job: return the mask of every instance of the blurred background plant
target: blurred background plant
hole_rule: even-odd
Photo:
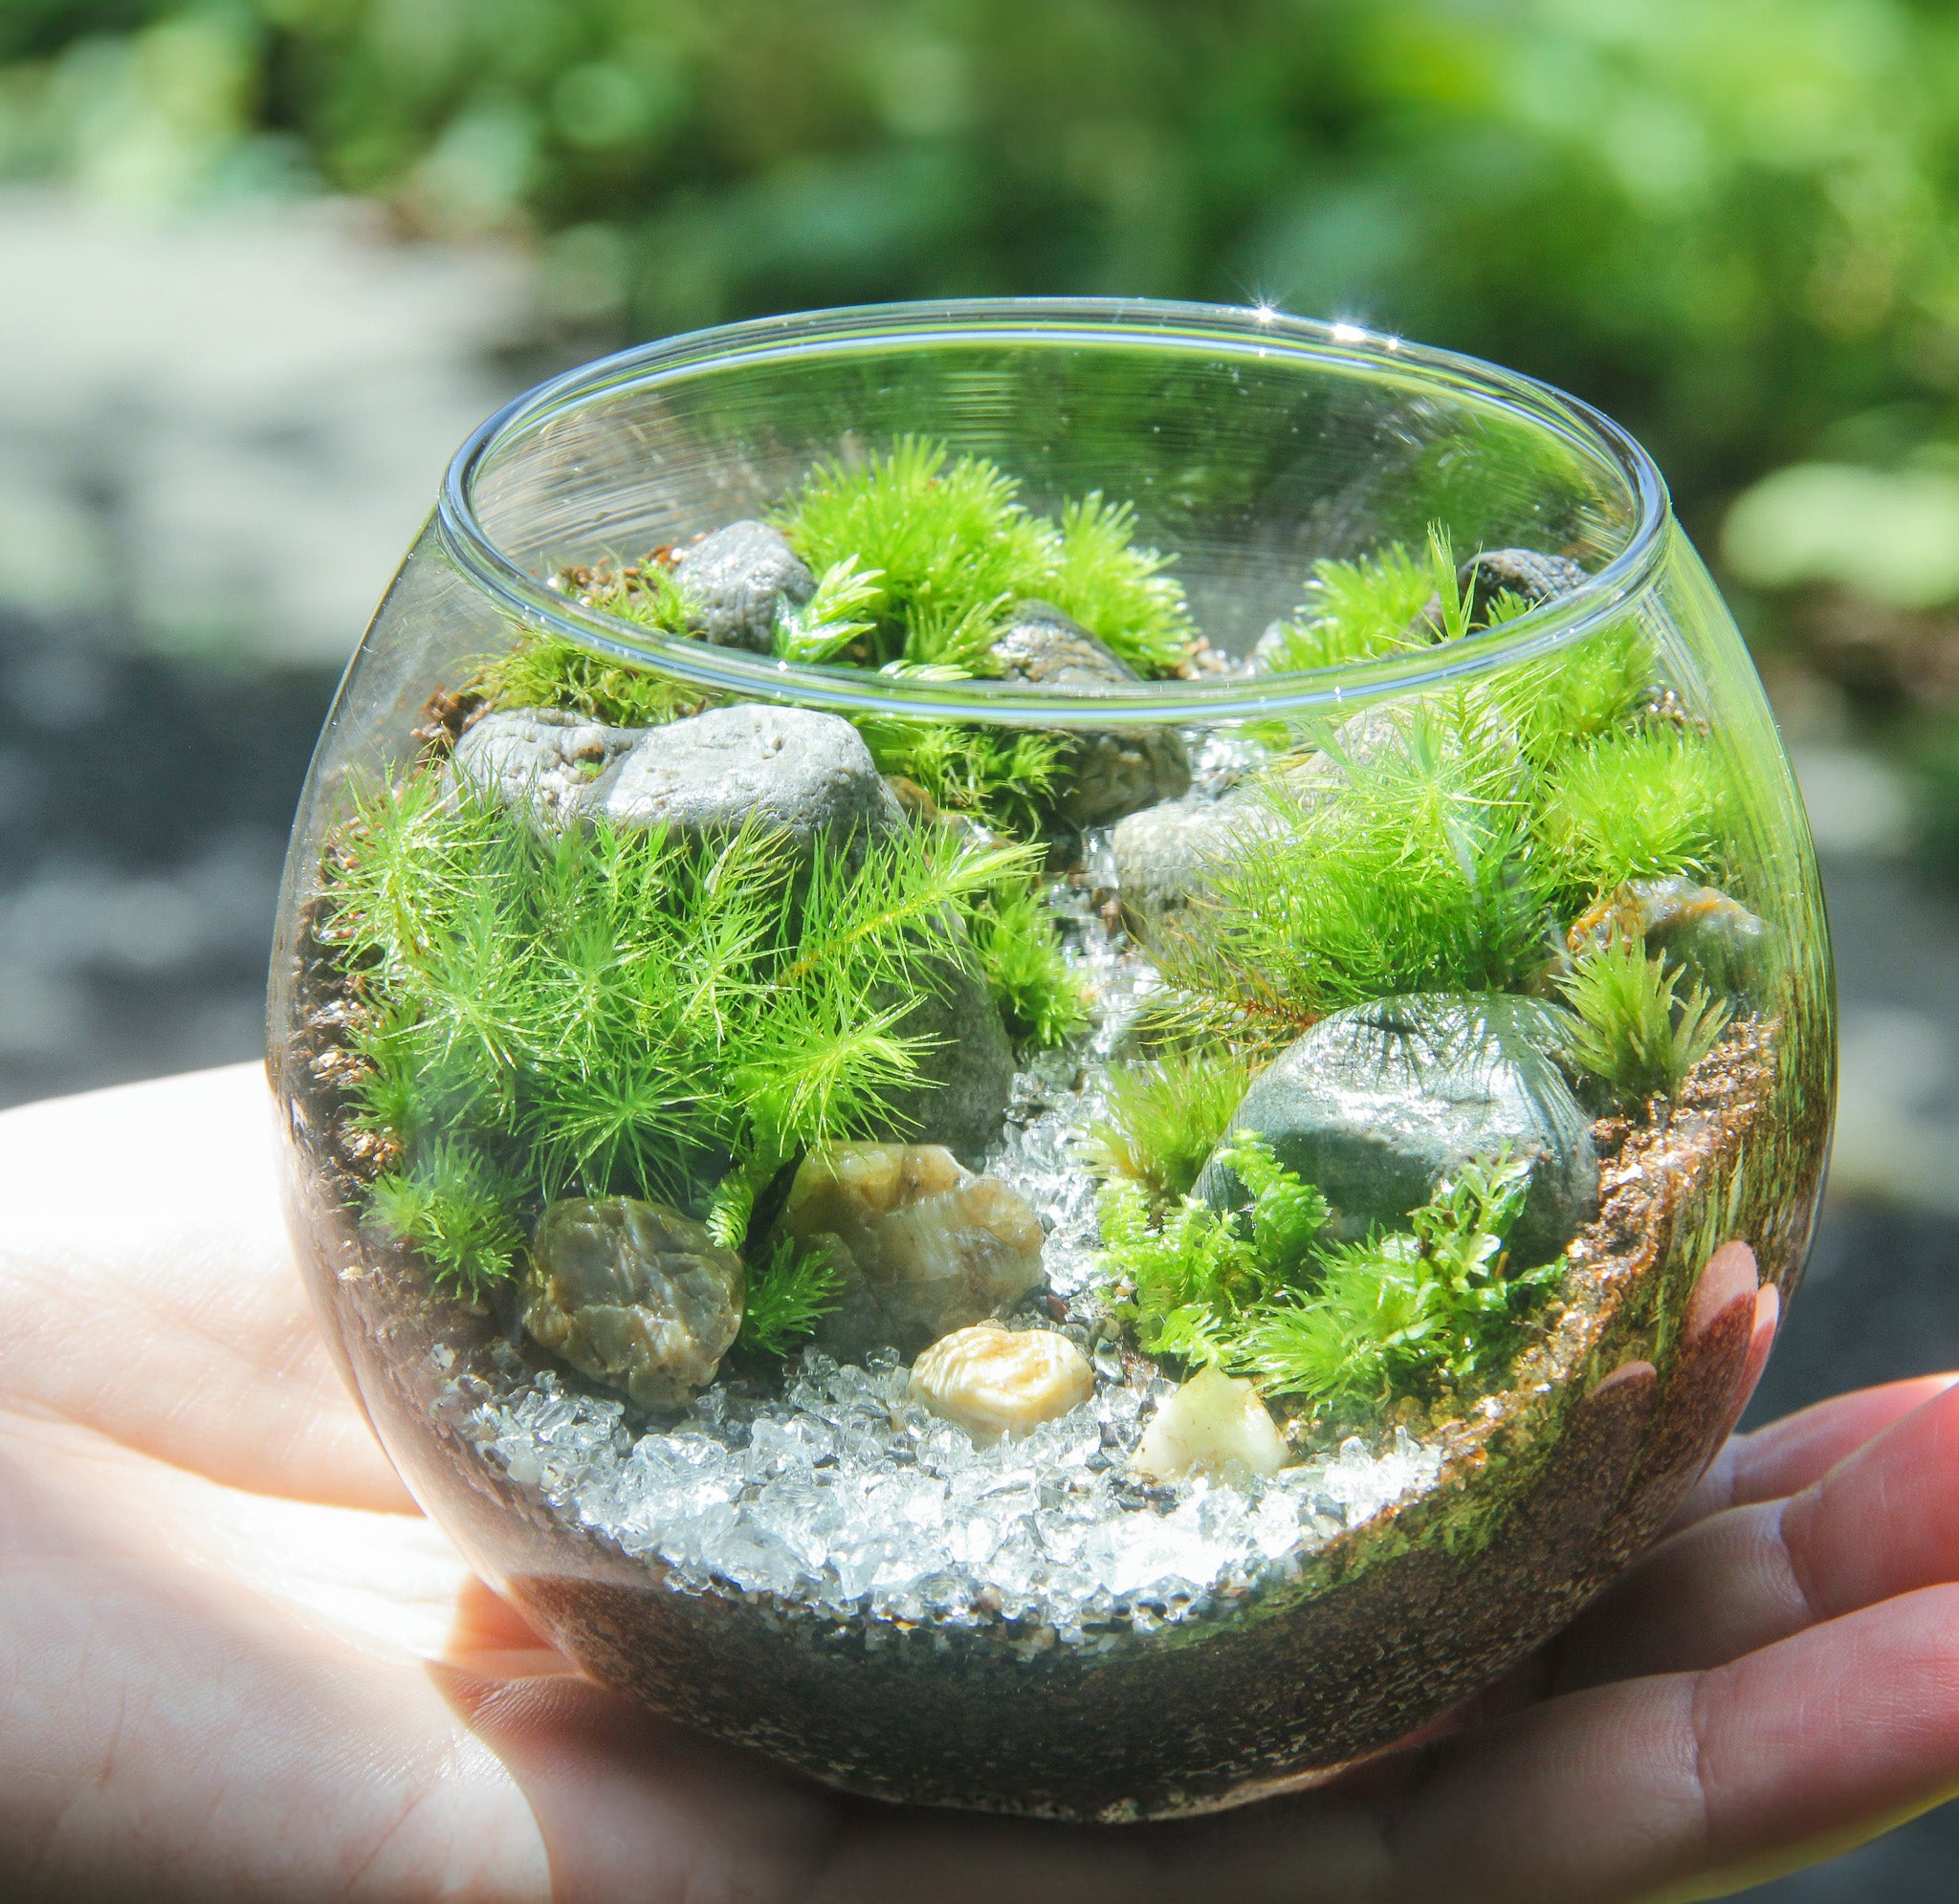
[[[1959,11],[1929,0],[4,0],[0,29],[0,1101],[250,1052],[283,827],[332,677],[421,514],[449,449],[480,415],[540,373],[615,344],[770,309],[955,294],[1092,292],[1268,302],[1484,354],[1573,388],[1629,425],[1660,456],[1685,521],[1741,613],[1812,800],[1844,968],[1845,1087],[1833,1215],[1764,1405],[1959,1358],[1945,1291],[1959,1261]],[[1931,1827],[1774,1889],[1777,1897],[1948,1896],[1950,1862],[1907,1863]]]

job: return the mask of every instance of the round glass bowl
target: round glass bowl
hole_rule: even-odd
[[[1810,1244],[1834,1094],[1831,962],[1804,817],[1746,651],[1638,446],[1585,406],[1517,376],[1349,329],[1201,306],[1041,301],[883,308],[752,323],[632,351],[545,384],[473,436],[360,648],[324,732],[291,848],[270,1015],[296,1236],[329,1340],[407,1485],[489,1579],[592,1674],[667,1714],[860,1793],[1052,1817],[1116,1821],[1205,1809],[1349,1762],[1434,1718],[1536,1646],[1653,1538],[1741,1410]]]

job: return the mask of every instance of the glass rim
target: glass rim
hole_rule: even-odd
[[[763,317],[687,333],[613,353],[545,381],[494,412],[458,449],[444,476],[434,519],[446,552],[461,572],[525,625],[564,636],[599,655],[743,700],[784,702],[863,715],[1064,728],[1213,724],[1310,715],[1471,678],[1579,642],[1647,589],[1663,559],[1671,509],[1664,479],[1645,449],[1602,412],[1548,383],[1486,361],[1348,323],[1301,318],[1268,308],[1106,297],[1025,297],[950,300],[842,307]],[[1478,400],[1612,465],[1626,482],[1639,513],[1625,547],[1579,587],[1492,629],[1410,652],[1280,674],[1120,682],[1063,689],[1011,680],[922,681],[832,664],[792,663],[655,630],[577,602],[510,558],[483,527],[475,508],[476,482],[495,458],[559,418],[615,389],[647,387],[748,362],[959,341],[1054,347],[1128,341],[1162,350],[1285,360]]]

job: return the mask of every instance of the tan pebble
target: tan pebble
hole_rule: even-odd
[[[1095,1383],[1090,1364],[1070,1340],[1051,1330],[1010,1331],[998,1322],[985,1322],[946,1335],[918,1356],[911,1378],[911,1394],[935,1413],[966,1429],[981,1445],[991,1445],[1003,1433],[1024,1433],[1090,1399]]]
[[[1206,1367],[1168,1398],[1153,1417],[1130,1463],[1134,1471],[1159,1480],[1174,1480],[1197,1473],[1220,1474],[1235,1462],[1252,1474],[1270,1475],[1285,1465],[1288,1455],[1286,1441],[1249,1381],[1231,1378],[1215,1367]]]

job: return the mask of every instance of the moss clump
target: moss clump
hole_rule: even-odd
[[[829,1253],[823,1248],[799,1244],[785,1236],[778,1239],[766,1262],[749,1275],[744,1313],[737,1346],[779,1359],[812,1333],[820,1320],[839,1305],[845,1280]]]
[[[1223,1137],[1250,1082],[1251,1067],[1229,1051],[1168,1052],[1151,1061],[1111,1065],[1104,1087],[1107,1111],[1090,1129],[1085,1160],[1103,1175],[1125,1178],[1158,1197],[1180,1196],[1191,1189],[1209,1155]]]
[[[914,781],[940,809],[979,821],[992,829],[1020,838],[1037,837],[1044,830],[1057,783],[1062,746],[1050,735],[1024,730],[1002,730],[965,723],[903,720],[861,717],[857,724],[880,772]]]
[[[1652,646],[1634,623],[1613,622],[1576,645],[1509,668],[1492,680],[1486,693],[1498,715],[1514,734],[1523,755],[1539,770],[1554,767],[1574,747],[1597,737],[1627,733],[1653,689],[1658,668]]]
[[[823,569],[809,601],[799,607],[779,606],[772,645],[777,658],[798,664],[825,662],[848,650],[873,628],[869,618],[880,598],[880,578],[875,571],[865,573],[855,558],[847,555]]]
[[[1182,1196],[1159,1217],[1138,1183],[1112,1181],[1101,1195],[1099,1212],[1110,1280],[1146,1352],[1192,1363],[1227,1363],[1238,1359],[1246,1331],[1264,1310],[1305,1268],[1311,1244],[1329,1214],[1324,1198],[1278,1163],[1262,1138],[1247,1135],[1229,1148],[1223,1157],[1250,1193],[1244,1212],[1222,1215],[1195,1197]]]
[[[465,687],[493,708],[538,708],[561,710],[605,725],[629,728],[658,725],[701,711],[715,698],[700,689],[605,657],[559,634],[536,629],[522,631],[512,649],[478,667]]]
[[[428,1246],[437,1274],[465,1285],[509,1273],[511,1234],[487,1214],[566,1194],[651,1196],[698,1212],[727,1176],[764,1177],[802,1147],[884,1128],[889,1095],[916,1082],[924,1044],[895,1029],[912,998],[935,984],[957,943],[944,928],[1026,871],[1025,849],[976,846],[938,827],[909,828],[870,843],[821,846],[805,869],[781,840],[750,828],[714,848],[604,824],[542,838],[523,818],[470,796],[446,796],[427,774],[364,799],[333,855],[327,926],[372,1004],[359,1045],[372,1069],[363,1089],[366,1119],[402,1147],[403,1170],[370,1203],[370,1219]]]
[[[1398,544],[1351,561],[1327,558],[1313,564],[1303,603],[1282,626],[1269,657],[1274,671],[1296,671],[1369,659],[1427,645],[1432,636],[1425,632],[1410,632],[1412,624],[1438,590],[1434,563],[1420,560],[1401,545]],[[1448,571],[1452,585],[1456,567],[1450,561]]]
[[[970,673],[992,672],[987,651],[1010,604],[1019,597],[1047,599],[1079,621],[1144,676],[1172,672],[1190,651],[1195,632],[1180,587],[1165,573],[1169,559],[1134,542],[1134,509],[1093,494],[1066,503],[1058,520],[1034,515],[1018,499],[1019,483],[986,459],[910,435],[855,465],[821,465],[777,514],[778,524],[813,570],[853,558],[876,580],[876,594],[866,602],[871,626],[863,659],[875,667],[894,662],[957,667]]]
[[[1556,1264],[1511,1273],[1504,1241],[1529,1193],[1529,1165],[1501,1156],[1470,1162],[1439,1185],[1428,1203],[1410,1214],[1408,1232],[1387,1232],[1324,1252],[1310,1291],[1286,1293],[1252,1317],[1238,1341],[1237,1362],[1273,1394],[1299,1394],[1317,1404],[1347,1412],[1385,1404],[1400,1396],[1470,1393],[1506,1368],[1521,1344],[1521,1324],[1559,1270]]]
[[[1455,692],[1434,695],[1387,715],[1395,730],[1371,758],[1347,757],[1339,787],[1272,777],[1264,790],[1272,821],[1213,882],[1214,897],[1189,927],[1158,935],[1158,960],[1193,1021],[1208,1031],[1225,1027],[1255,1046],[1288,1041],[1329,1009],[1412,990],[1501,990],[1522,982],[1544,964],[1553,882],[1532,832],[1532,804],[1523,760],[1478,696]]]
[[[1134,542],[1135,512],[1132,503],[1109,503],[1098,492],[1064,504],[1048,570],[1038,585],[1022,591],[1049,601],[1092,632],[1144,677],[1172,674],[1191,652],[1196,631],[1180,586],[1167,572],[1171,558]]]
[[[1499,1373],[1515,1354],[1529,1311],[1556,1274],[1556,1265],[1513,1273],[1504,1242],[1529,1193],[1529,1165],[1503,1155],[1470,1162],[1440,1184],[1427,1203],[1409,1214],[1407,1231],[1378,1232],[1347,1246],[1322,1241],[1329,1208],[1318,1191],[1278,1162],[1262,1138],[1242,1135],[1220,1154],[1248,1192],[1242,1209],[1222,1215],[1185,1195],[1156,1218],[1140,1187],[1121,1180],[1106,1187],[1100,1206],[1109,1286],[1146,1351],[1190,1364],[1213,1363],[1253,1375],[1267,1393],[1299,1395],[1320,1410],[1352,1418],[1404,1395],[1463,1395]]]
[[[1400,992],[1532,989],[1543,978],[1570,918],[1627,879],[1725,875],[1719,847],[1729,821],[1725,766],[1701,735],[1644,716],[1654,660],[1640,631],[1621,622],[1585,641],[1468,687],[1439,689],[1363,717],[1359,725],[1313,733],[1320,762],[1290,753],[1260,784],[1269,821],[1212,880],[1209,901],[1157,934],[1153,948],[1174,993],[1151,1009],[1153,1019],[1184,1032],[1267,1050],[1289,1040],[1325,1011]],[[1318,626],[1331,646],[1364,649],[1422,580],[1447,630],[1468,626],[1447,543],[1436,536],[1425,570],[1400,551],[1339,568],[1345,622],[1329,609]],[[1499,595],[1491,620],[1525,606]]]
[[[1726,787],[1720,761],[1706,745],[1670,726],[1605,734],[1569,750],[1548,769],[1536,829],[1565,894],[1578,902],[1630,881],[1690,873],[1706,878],[1721,877],[1720,843],[1725,828]]]
[[[439,1278],[473,1295],[510,1274],[523,1247],[524,1235],[513,1213],[517,1193],[481,1153],[468,1146],[437,1138],[417,1147],[417,1154],[408,1168],[385,1173],[373,1184],[366,1226],[379,1234],[409,1242]]]
[[[1699,984],[1677,999],[1678,970],[1646,953],[1639,941],[1620,937],[1582,958],[1558,983],[1577,1020],[1566,1042],[1570,1060],[1598,1081],[1620,1106],[1637,1105],[1655,1094],[1675,1096],[1689,1071],[1712,1051],[1732,1017],[1732,1006],[1713,1000]]]
[[[1054,1049],[1086,1027],[1090,1012],[1082,985],[1067,963],[1053,913],[1034,882],[1002,882],[972,913],[971,934],[980,966],[1010,1036],[1017,1044],[1042,1049]]]

